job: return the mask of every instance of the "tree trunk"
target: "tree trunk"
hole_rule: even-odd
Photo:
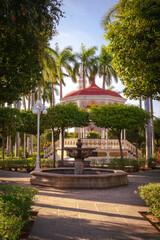
[[[26,133],[24,133],[23,138],[23,157],[26,158]],[[23,97],[23,105],[25,112],[26,110],[26,104],[25,97]]]
[[[62,99],[62,81],[60,81],[60,99]]]
[[[2,126],[2,159],[4,160],[5,144],[5,133],[4,126]]]
[[[54,106],[55,104],[55,100],[54,89],[53,82],[52,84],[52,99],[51,106]]]
[[[55,136],[54,127],[52,130],[52,141],[53,155],[53,168],[55,168],[56,158],[56,154],[55,141]]]
[[[33,154],[33,135],[30,135],[30,154]],[[32,92],[31,95],[31,107],[33,107],[35,103],[35,93]]]
[[[105,75],[103,75],[103,83],[102,86],[104,90],[105,88]]]
[[[19,132],[16,132],[15,141],[15,157],[19,157],[19,153],[20,141],[20,136]],[[18,101],[16,106],[19,111],[21,108],[21,103],[22,102]]]
[[[19,146],[20,148],[19,141],[19,132],[16,132],[15,139],[15,157],[19,157]]]
[[[33,154],[33,135],[30,135],[30,154]]]
[[[31,94],[29,92],[28,99],[28,110],[32,109],[31,108]]]
[[[24,133],[24,140],[23,153],[23,157],[26,158],[26,133]]]
[[[29,155],[30,151],[30,137],[27,137],[27,152]],[[28,110],[32,109],[31,108],[31,95],[29,92],[28,99]]]
[[[10,156],[11,150],[11,135],[7,136],[7,156]]]
[[[85,71],[84,64],[82,64],[83,74],[83,88],[87,87],[85,85]]]
[[[150,124],[150,120],[148,120],[148,123],[146,129],[146,160],[150,159],[151,157],[151,135]],[[145,109],[148,113],[149,111],[149,99],[146,99],[145,102]]]
[[[62,126],[61,131],[61,163],[63,167],[64,153],[64,129]]]
[[[41,86],[42,85],[38,84],[38,100],[41,100]]]
[[[136,139],[136,158],[138,161],[138,149],[137,136]]]
[[[140,97],[139,100],[139,106],[142,110],[142,97]]]
[[[121,159],[123,159],[123,153],[121,141],[121,132],[117,135],[118,139],[120,148]]]
[[[7,156],[10,156],[11,150],[11,135],[7,136]],[[12,108],[12,104],[11,104],[7,106],[10,108]]]
[[[154,129],[153,114],[153,101],[151,97],[150,99],[150,108],[151,116],[152,116],[150,120],[151,122],[151,141],[152,145],[151,143],[152,147],[152,157],[154,157],[155,148],[155,144]]]

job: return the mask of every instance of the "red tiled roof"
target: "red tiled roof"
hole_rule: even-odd
[[[106,90],[99,87],[94,83],[96,82],[92,82],[89,86],[83,89],[77,90],[69,93],[64,96],[63,98],[66,98],[74,96],[83,95],[107,95],[121,98],[123,97],[119,96],[121,95],[115,92],[110,90]]]

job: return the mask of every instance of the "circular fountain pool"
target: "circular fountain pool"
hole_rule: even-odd
[[[42,169],[31,172],[31,181],[30,179],[31,184],[36,185],[47,186],[57,188],[71,188],[92,189],[103,189],[113,187],[115,187],[128,184],[128,182],[127,173],[123,171],[119,170],[107,169],[102,168],[100,169],[90,168],[84,169],[83,173],[81,174],[74,174],[74,168],[55,168],[51,169]]]

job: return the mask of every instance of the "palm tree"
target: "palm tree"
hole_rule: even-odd
[[[88,75],[87,73],[88,69],[90,72],[89,67],[89,65],[91,69],[91,64],[92,66],[91,62],[94,58],[96,50],[98,49],[96,48],[98,47],[94,46],[90,48],[86,49],[83,43],[81,45],[81,52],[82,53],[78,54],[78,56],[81,62],[83,74],[83,88],[87,87],[85,85],[86,75]]]
[[[89,81],[90,82],[95,81],[95,76],[98,72],[98,57],[93,57],[89,59],[88,68],[87,74]]]
[[[99,77],[103,77],[103,83],[102,88],[105,89],[105,83],[108,87],[110,86],[112,81],[112,76],[117,84],[118,80],[117,74],[113,68],[112,65],[111,60],[112,62],[112,58],[109,53],[108,53],[105,45],[102,45],[101,48],[101,50],[99,58]]]
[[[76,83],[76,75],[78,68],[78,64],[76,61],[75,56],[72,52],[72,48],[70,47],[65,47],[61,52],[58,46],[58,44],[56,44],[55,47],[55,49],[48,48],[49,53],[52,58],[53,63],[54,62],[56,69],[56,77],[59,82],[60,86],[60,98],[62,98],[62,85],[65,85],[64,78],[65,77],[71,77],[74,83],[75,81]]]
[[[115,4],[110,8],[109,9],[104,15],[102,19],[101,24],[104,29],[106,29],[108,24],[110,23],[115,16],[116,15],[122,11],[123,11],[124,7],[125,9],[125,4],[127,4],[127,1],[125,0],[118,0],[120,1],[116,4]]]
[[[43,60],[42,59],[43,66],[42,75],[43,81],[43,85],[45,89],[47,89],[49,95],[48,98],[49,102],[50,100],[51,105],[54,105],[55,103],[55,96],[54,92],[56,91],[56,94],[58,94],[57,88],[55,88],[55,85],[58,85],[57,78],[57,70],[56,63],[54,59],[51,55],[50,52],[51,52],[50,48],[46,48],[45,54]]]
[[[42,87],[42,95],[43,105],[45,105],[45,102],[49,102],[51,106],[55,105],[55,98],[54,93],[55,91],[58,96],[58,91],[55,85],[57,85],[57,83],[54,83],[50,81],[46,82],[44,82],[44,85]]]

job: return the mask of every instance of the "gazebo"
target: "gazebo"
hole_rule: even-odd
[[[64,96],[60,101],[61,103],[72,102],[76,102],[77,106],[81,108],[86,109],[92,106],[97,106],[107,104],[111,105],[112,104],[125,104],[126,100],[118,93],[114,91],[102,89],[95,84],[94,79],[87,87],[83,89],[82,86],[83,82],[82,73],[78,80],[78,90],[73,91]],[[108,129],[103,129],[96,127],[92,122],[88,127],[80,128],[76,128],[75,131],[78,131],[78,138],[81,138],[82,143],[84,147],[92,147],[96,148],[92,155],[89,159],[96,159],[94,160],[103,159],[108,160],[115,157],[120,157],[120,152],[118,139],[108,139]],[[124,157],[131,158],[135,156],[136,151],[136,147],[128,141],[126,139],[126,133],[125,128],[121,134],[121,138]],[[69,138],[64,140],[64,147],[75,147],[76,145],[77,139],[73,139]],[[87,136],[89,131],[99,132],[102,138],[98,139],[88,139]],[[59,145],[57,147],[57,152],[59,156],[60,152],[58,149],[61,149],[61,144],[60,146],[61,141],[59,141]],[[138,152],[139,158],[142,154],[139,149]],[[47,151],[44,155],[47,156]]]

